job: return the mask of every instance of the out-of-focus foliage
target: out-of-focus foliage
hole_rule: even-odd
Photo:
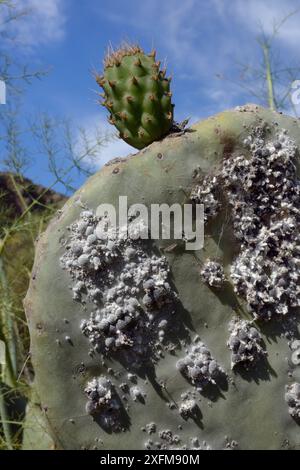
[[[28,86],[34,86],[35,80],[44,78],[49,73],[45,70],[35,70],[34,66],[25,64],[18,57],[22,57],[18,52],[19,45],[15,38],[14,29],[16,23],[32,13],[17,6],[13,0],[0,0],[0,80],[5,82],[7,90],[7,105],[0,105],[0,173],[0,226],[0,332],[1,350],[5,349],[6,365],[0,357],[0,448],[13,449],[21,447],[26,404],[31,398],[30,385],[34,375],[30,362],[28,330],[23,308],[23,300],[27,289],[33,261],[35,240],[44,229],[55,211],[61,206],[66,197],[52,190],[58,188],[66,194],[72,194],[76,187],[75,180],[79,178],[84,179],[91,174],[100,150],[109,137],[96,128],[92,133],[82,129],[77,129],[67,118],[57,118],[44,114],[34,117],[32,125],[22,106],[22,100]],[[36,165],[38,159],[48,163],[49,188],[34,184],[24,176],[28,170]]]

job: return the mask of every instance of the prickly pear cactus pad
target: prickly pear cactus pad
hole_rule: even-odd
[[[300,260],[299,215],[300,206],[299,167],[300,121],[253,105],[248,105],[212,117],[179,134],[172,134],[130,157],[111,162],[95,175],[65,204],[38,242],[31,282],[25,303],[31,336],[31,351],[35,374],[35,386],[45,421],[56,447],[66,449],[263,449],[300,448],[299,415],[300,404],[299,266]],[[138,205],[204,203],[205,232],[204,247],[196,251],[187,250],[184,240],[147,240],[144,236],[146,228]],[[109,213],[100,215],[97,209],[100,204],[111,204],[119,209],[119,196],[128,196],[130,238],[125,236],[122,223],[112,234]],[[100,235],[105,228],[107,237]]]
[[[103,89],[103,104],[109,112],[109,122],[119,130],[120,137],[135,148],[140,149],[159,139],[169,131],[173,123],[173,105],[171,101],[172,94],[170,90],[170,83],[171,79],[166,77],[166,70],[160,68],[160,62],[156,61],[155,50],[148,55],[138,46],[124,45],[116,51],[109,51],[104,61],[104,70],[103,75],[96,75],[96,81]]]

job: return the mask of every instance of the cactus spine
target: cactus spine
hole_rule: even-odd
[[[155,50],[148,55],[138,46],[124,45],[119,49],[115,51],[110,50],[105,58],[103,75],[96,74],[96,80],[99,86],[104,89],[101,95],[104,99],[101,104],[106,107],[109,113],[108,121],[118,129],[121,138],[134,147],[140,149],[159,139],[169,131],[173,123],[173,105],[171,101],[172,94],[170,90],[171,78],[166,78],[166,70],[160,67],[160,61],[157,61]]]

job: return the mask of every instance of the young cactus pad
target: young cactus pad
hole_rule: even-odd
[[[147,56],[139,46],[126,45],[117,50],[109,52],[104,61],[104,70],[102,76],[96,75],[96,81],[103,89],[103,104],[110,113],[108,119],[119,131],[120,137],[135,148],[140,149],[159,139],[169,131],[173,123],[173,106],[171,100],[170,83],[171,79],[165,76],[166,70],[160,68],[160,62],[156,61],[155,50]]]
[[[25,303],[31,337],[31,354],[35,372],[35,387],[50,432],[56,447],[66,449],[174,449],[211,448],[268,449],[299,448],[298,391],[300,379],[299,352],[299,237],[299,175],[297,167],[300,144],[300,121],[253,105],[248,105],[218,115],[196,124],[187,132],[167,137],[135,155],[109,164],[87,181],[57,215],[38,242],[31,282]],[[128,196],[128,204],[181,204],[206,199],[204,248],[195,252],[187,250],[181,240],[129,240],[121,238],[101,240],[95,236],[95,227],[99,221],[96,210],[100,204],[109,203],[118,208],[120,194]],[[208,264],[220,267],[222,282],[212,283],[206,275]]]

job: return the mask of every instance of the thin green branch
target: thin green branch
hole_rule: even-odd
[[[268,104],[270,109],[272,110],[276,110],[277,108],[275,100],[274,89],[273,76],[270,59],[270,47],[266,41],[261,44],[262,49],[264,57],[266,73],[267,94],[268,98]]]

